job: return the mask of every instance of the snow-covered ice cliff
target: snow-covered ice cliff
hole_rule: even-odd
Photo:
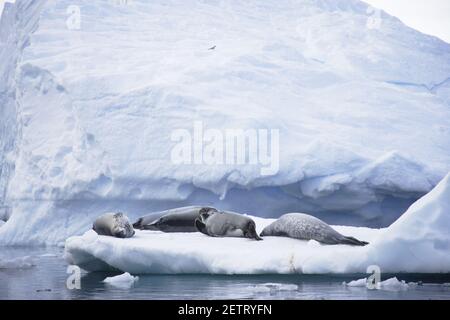
[[[376,227],[387,226],[398,218],[413,202],[433,188],[450,170],[450,45],[436,38],[422,34],[403,25],[399,20],[384,13],[375,22],[368,5],[356,0],[209,1],[197,0],[145,1],[133,0],[121,5],[116,1],[39,1],[17,0],[15,4],[6,3],[0,25],[0,217],[8,222],[0,227],[0,244],[54,244],[87,230],[96,216],[106,211],[123,210],[133,219],[149,211],[192,204],[206,204],[263,217],[275,217],[288,211],[300,211],[314,214],[330,223]],[[175,129],[192,129],[195,121],[201,121],[206,129],[279,129],[280,164],[278,174],[261,177],[259,165],[179,165],[171,162],[172,134]]]

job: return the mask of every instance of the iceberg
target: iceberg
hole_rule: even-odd
[[[24,257],[20,257],[11,259],[0,259],[0,269],[26,269],[31,268],[35,266],[35,264],[32,257],[28,256],[22,256]]]
[[[267,292],[270,293],[284,291],[298,291],[299,288],[298,285],[293,284],[273,283],[263,283],[265,284],[260,284],[250,287],[251,290],[256,293],[263,293]]]
[[[102,282],[112,286],[124,289],[128,289],[130,288],[138,281],[139,277],[133,276],[126,272],[120,275],[105,278]]]
[[[314,215],[334,225],[385,228],[398,219],[409,206],[431,190],[450,170],[450,44],[407,27],[398,19],[382,12],[377,27],[368,26],[370,6],[359,0],[239,1],[158,0],[152,1],[18,0],[14,3],[6,3],[0,21],[0,219],[8,222],[0,227],[0,245],[56,245],[88,229],[96,217],[104,212],[123,211],[133,220],[149,212],[197,204],[207,205],[264,218],[275,218],[286,212],[303,212]],[[261,175],[262,163],[238,162],[211,165],[194,151],[192,163],[176,164],[171,157],[177,142],[172,139],[175,132],[193,132],[196,123],[201,123],[205,131],[223,134],[232,129],[279,132],[279,169],[272,175]],[[251,272],[251,265],[232,268],[226,262],[208,263],[203,256],[188,265],[179,265],[180,270],[198,270]],[[138,239],[158,242],[161,235],[141,233],[130,244],[140,246]],[[162,255],[153,266],[136,268],[156,271],[167,265]],[[307,272],[315,259],[300,263],[296,253],[293,264]],[[274,239],[264,243],[281,243],[303,248],[301,244]],[[113,239],[98,239],[99,247],[116,244]],[[280,261],[278,271],[289,271],[289,263]],[[176,256],[183,253],[168,244],[166,249]],[[194,234],[192,241],[201,246],[202,239]],[[445,243],[435,238],[437,248],[446,247]],[[269,271],[268,266],[260,265],[262,271]]]
[[[409,288],[417,286],[417,284],[415,283],[406,283],[404,280],[400,281],[395,277],[393,277],[386,280],[379,282],[377,286],[374,287],[374,289],[390,291],[401,291],[408,290]],[[366,277],[362,279],[358,279],[358,280],[351,281],[348,283],[342,283],[346,286],[351,287],[366,287],[367,281]]]
[[[191,273],[222,274],[260,274],[269,273],[292,274],[298,273],[313,274],[366,273],[368,266],[377,265],[382,273],[450,273],[450,179],[449,173],[431,192],[416,202],[391,227],[380,229],[373,229],[361,227],[333,226],[337,231],[370,242],[366,247],[356,247],[344,245],[322,245],[313,241],[304,241],[282,237],[265,237],[263,241],[256,241],[240,238],[213,238],[200,233],[164,233],[157,231],[137,231],[134,238],[122,239],[98,235],[91,230],[80,236],[70,237],[65,243],[65,258],[68,263],[77,265],[88,271],[117,270],[134,274],[168,274]],[[273,220],[253,216],[259,232]],[[385,283],[387,287],[396,281],[391,280]]]

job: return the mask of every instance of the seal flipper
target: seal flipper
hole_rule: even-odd
[[[264,239],[262,238],[255,232],[252,237],[254,239],[258,241],[262,241]]]
[[[258,241],[263,240],[258,234],[256,231],[256,225],[252,219],[247,225],[246,230],[243,230],[244,232],[245,237],[252,239],[254,239]]]
[[[368,244],[370,244],[369,243],[365,241],[361,241],[353,237],[348,236],[344,236],[339,243],[340,244],[345,244],[359,246],[364,246]]]
[[[163,231],[158,228],[157,220],[156,222],[154,222],[150,224],[143,225],[139,228],[142,230],[148,230],[159,231],[157,230]]]
[[[201,219],[196,219],[195,222],[195,226],[199,232],[203,233],[204,234],[208,235],[206,228],[205,222],[204,224],[203,222],[199,220]]]
[[[142,222],[143,222],[143,218],[139,218],[134,224],[133,222],[133,228],[140,229],[143,227]]]

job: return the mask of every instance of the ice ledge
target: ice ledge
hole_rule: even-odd
[[[375,229],[339,226],[334,227],[341,233],[371,242],[367,247],[354,247],[342,245],[331,246],[321,245],[314,241],[303,241],[279,237],[267,237],[260,242],[238,238],[211,238],[199,233],[189,234],[168,234],[152,231],[137,231],[135,238],[123,239],[101,236],[92,231],[87,231],[84,235],[69,238],[66,242],[65,255],[68,263],[77,265],[89,271],[115,269],[134,274],[151,273],[160,274],[197,273],[223,274],[302,273],[310,274],[319,273],[365,273],[368,265],[378,265],[382,272],[398,273],[403,272],[443,273],[450,272],[450,202],[450,174],[427,195],[419,200],[397,221],[387,229]],[[259,231],[273,220],[254,217]]]
[[[69,238],[66,242],[66,260],[71,264],[75,264],[89,271],[116,269],[134,274],[150,273],[159,274],[198,273],[221,274],[303,273],[309,273],[310,263],[312,257],[332,255],[346,256],[351,252],[361,254],[362,249],[345,246],[322,246],[314,241],[302,241],[286,238],[266,237],[263,242],[239,238],[212,238],[200,233],[182,233],[166,234],[155,231],[136,231],[135,237],[130,239],[121,239],[97,235],[94,231],[88,231],[84,235]],[[346,233],[359,238],[363,234],[366,240],[371,240],[382,231],[363,228],[343,227]],[[260,230],[274,219],[263,219],[254,217]]]

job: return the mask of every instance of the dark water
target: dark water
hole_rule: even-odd
[[[450,299],[450,287],[442,284],[450,282],[450,274],[440,275],[411,274],[389,275],[382,275],[383,280],[396,275],[399,280],[412,281],[422,281],[423,285],[399,291],[369,290],[364,287],[347,287],[342,285],[343,281],[349,282],[366,276],[359,274],[334,276],[328,275],[266,275],[244,276],[190,275],[139,275],[139,281],[129,288],[119,288],[103,283],[104,277],[117,275],[113,273],[82,273],[81,284],[81,289],[69,290],[66,286],[67,276],[67,265],[62,257],[64,249],[56,248],[35,249],[23,248],[1,248],[0,255],[0,261],[25,256],[31,256],[34,266],[26,268],[12,268],[0,269],[0,299]],[[266,283],[277,283],[271,287]]]

